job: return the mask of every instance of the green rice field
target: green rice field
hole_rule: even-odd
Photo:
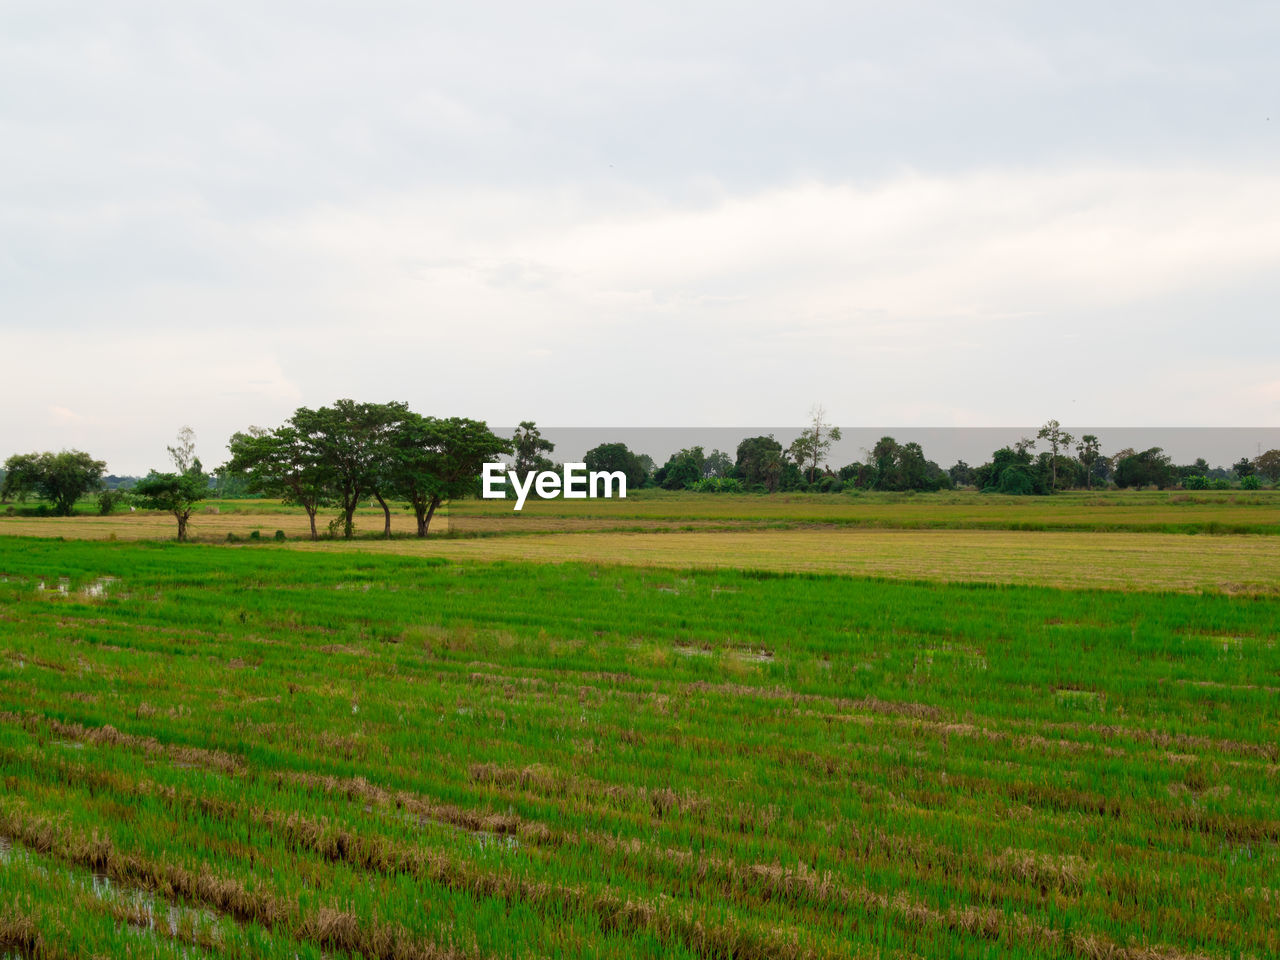
[[[1280,601],[1274,592],[1138,581],[1107,589],[767,569],[768,563],[686,564],[564,556],[541,562],[465,553],[477,541],[444,539],[425,552],[296,546],[82,541],[0,536],[0,955],[21,957],[806,958],[882,957],[1265,958],[1280,955]],[[1175,537],[1228,546],[1271,537]]]

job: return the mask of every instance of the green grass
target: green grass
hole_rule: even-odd
[[[1280,603],[1273,598],[951,585],[723,571],[670,571],[582,564],[454,563],[404,556],[137,543],[68,543],[0,538],[0,830],[19,854],[0,864],[0,946],[57,956],[193,948],[208,956],[266,955],[656,957],[935,957],[1274,956],[1280,949],[1276,897],[1280,882],[1280,652],[1276,648]],[[129,928],[121,903],[185,906],[201,917],[178,932]],[[94,873],[114,884],[113,900],[84,882]],[[37,946],[21,934],[56,930]]]

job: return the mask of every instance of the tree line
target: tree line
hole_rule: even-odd
[[[151,471],[126,490],[118,477],[104,483],[105,463],[80,450],[11,455],[0,472],[0,502],[40,497],[41,511],[69,516],[80,498],[96,493],[100,512],[109,513],[127,503],[174,514],[180,540],[186,540],[189,517],[198,503],[212,495],[271,497],[301,507],[308,517],[312,539],[322,536],[317,517],[325,510],[337,512],[324,532],[348,538],[354,535],[354,515],[360,503],[376,502],[384,512],[384,536],[391,537],[392,503],[405,503],[415,516],[417,536],[425,537],[442,502],[476,494],[482,463],[506,457],[518,475],[558,468],[549,455],[556,449],[532,421],[522,421],[510,439],[497,436],[482,420],[422,416],[402,402],[372,403],[343,399],[316,409],[301,407],[283,424],[274,428],[250,427],[229,439],[230,460],[209,474],[195,455],[195,435],[185,427],[167,450],[173,470]],[[945,470],[927,457],[919,444],[883,437],[857,461],[834,469],[828,462],[831,447],[842,435],[816,407],[808,426],[786,447],[771,434],[744,438],[732,454],[696,446],[674,452],[663,465],[621,443],[599,444],[583,456],[588,470],[625,473],[629,490],[648,488],[702,492],[747,492],[934,491],[960,487],[1014,495],[1046,495],[1067,489],[1117,488],[1254,489],[1280,480],[1280,449],[1242,458],[1229,468],[1211,467],[1202,459],[1178,466],[1158,447],[1103,454],[1100,438],[1089,433],[1077,439],[1051,419],[1036,434],[994,451],[987,463],[972,468],[962,460]]]

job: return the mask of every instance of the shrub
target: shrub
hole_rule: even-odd
[[[744,491],[743,483],[738,479],[731,477],[706,477],[695,482],[690,489],[696,492],[719,493],[740,493]]]
[[[1243,490],[1260,490],[1261,484],[1259,477],[1255,474],[1251,474],[1242,478],[1240,485]]]
[[[253,530],[249,535],[249,539],[254,540],[260,540],[260,530]]]
[[[1203,475],[1196,474],[1188,476],[1183,480],[1183,488],[1189,490],[1202,490],[1209,489],[1210,483],[1209,478]]]
[[[286,535],[284,531],[279,529],[275,531],[274,540],[278,542],[286,540]]]
[[[97,499],[98,508],[100,515],[109,515],[118,507],[127,504],[129,497],[126,491],[118,490],[104,490],[99,493]]]

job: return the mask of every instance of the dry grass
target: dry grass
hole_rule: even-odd
[[[584,562],[686,568],[720,567],[788,572],[811,572],[953,582],[1011,583],[1094,588],[1273,594],[1280,592],[1280,540],[1268,537],[1207,537],[1170,534],[1125,534],[952,530],[902,531],[855,528],[728,532],[594,533],[419,542],[409,541],[297,544],[298,549],[361,550],[488,561]]]

